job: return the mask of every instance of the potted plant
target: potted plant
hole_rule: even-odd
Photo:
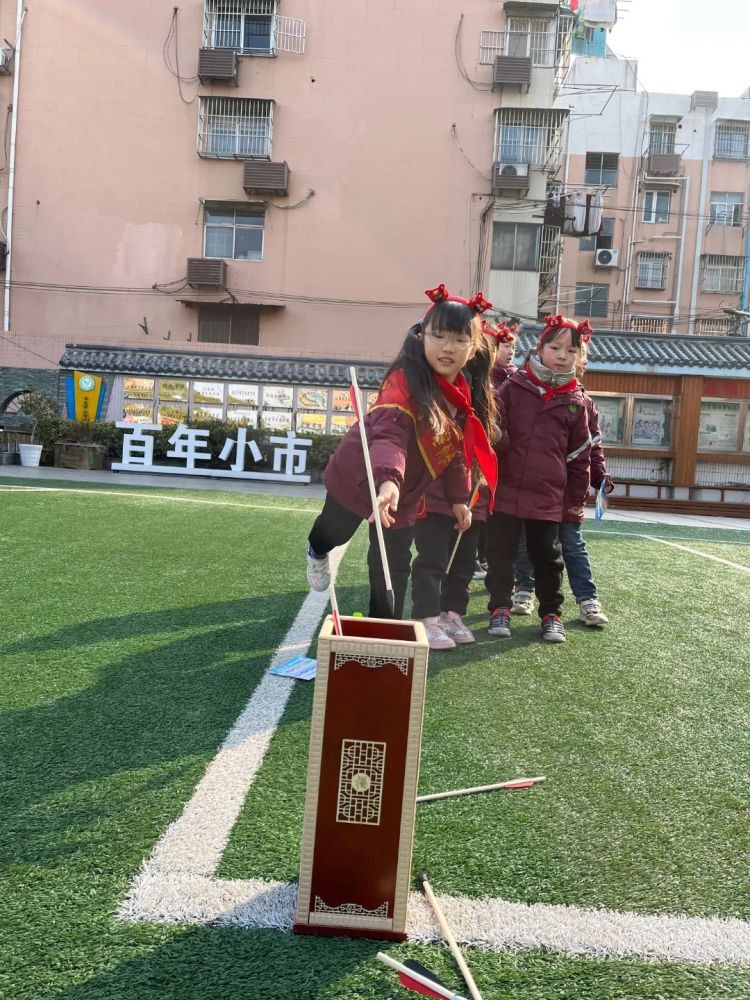
[[[33,467],[40,465],[43,450],[52,446],[61,435],[64,423],[55,404],[49,397],[37,392],[33,392],[24,400],[21,410],[23,414],[32,418],[31,437],[30,442],[19,443],[18,447],[22,466]]]

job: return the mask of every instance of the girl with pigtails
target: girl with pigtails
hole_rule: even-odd
[[[370,583],[369,617],[401,619],[410,570],[414,525],[422,509],[425,489],[439,477],[459,531],[467,531],[472,519],[468,505],[471,469],[476,461],[494,492],[497,475],[497,460],[489,441],[490,428],[487,415],[475,413],[470,389],[461,371],[482,345],[484,336],[479,316],[492,306],[479,292],[470,299],[451,295],[443,284],[425,292],[432,303],[423,318],[409,329],[399,354],[388,370],[377,398],[364,419],[377,499],[377,514],[381,520],[395,601],[391,609],[374,524],[370,525],[368,563]],[[308,538],[307,578],[312,589],[322,591],[330,587],[329,551],[351,539],[361,522],[374,520],[359,429],[356,425],[347,432],[325,469],[326,500]]]
[[[497,390],[501,436],[498,448],[501,473],[492,514],[488,523],[488,570],[486,583],[490,596],[489,635],[509,638],[515,564],[522,527],[525,531],[527,550],[533,566],[543,641],[565,642],[565,630],[561,622],[563,562],[557,524],[572,516],[580,516],[589,486],[591,438],[584,395],[576,377],[576,368],[585,361],[586,347],[593,331],[587,321],[579,324],[562,316],[550,316],[523,368],[511,375]]]

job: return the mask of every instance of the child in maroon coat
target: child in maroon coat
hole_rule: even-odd
[[[483,338],[478,314],[491,307],[479,293],[469,300],[450,295],[443,284],[426,292],[433,304],[420,322],[410,328],[399,355],[388,370],[376,402],[364,418],[377,498],[377,513],[385,529],[384,540],[394,592],[394,607],[390,607],[374,523],[371,527],[368,560],[370,583],[370,617],[401,618],[409,574],[414,526],[427,485],[438,476],[443,478],[445,493],[460,530],[470,527],[468,472],[476,458],[494,486],[497,464],[484,427],[473,411],[469,388],[461,372]],[[324,475],[327,494],[323,509],[309,535],[307,578],[312,589],[323,591],[330,585],[328,552],[350,540],[362,520],[374,520],[359,428],[351,427],[327,465]]]
[[[461,536],[457,545],[456,526],[441,478],[428,485],[425,497],[425,514],[416,521],[414,538],[416,553],[412,566],[412,589],[413,617],[423,621],[431,650],[453,649],[456,645],[474,642],[474,636],[461,619],[468,607],[470,582],[476,565],[478,533],[486,523],[490,498],[489,489],[475,468],[473,478],[477,502],[473,505],[471,525]],[[485,337],[464,371],[471,382],[472,402],[482,422],[489,427],[495,427],[496,407],[490,375],[496,360],[498,330],[482,322]]]
[[[500,482],[488,528],[488,585],[491,615],[488,633],[501,637],[509,636],[515,562],[522,525],[534,571],[544,641],[565,642],[565,631],[561,621],[563,564],[557,526],[572,510],[582,508],[589,484],[589,455],[591,442],[584,397],[575,375],[576,364],[581,362],[592,330],[587,322],[580,324],[559,317],[548,317],[536,347],[523,369],[512,375],[498,390],[501,429]]]

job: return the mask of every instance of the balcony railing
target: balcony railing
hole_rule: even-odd
[[[494,162],[499,163],[528,164],[532,167],[549,169],[558,166],[563,146],[563,138],[568,112],[564,110],[550,109],[538,110],[515,108],[499,108],[496,113],[495,149]]]

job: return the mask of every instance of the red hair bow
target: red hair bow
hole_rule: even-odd
[[[517,330],[517,325],[509,327],[506,323],[502,322],[494,326],[482,319],[482,332],[494,339],[498,343],[513,343],[515,339],[515,334]]]
[[[468,306],[471,310],[477,314],[481,314],[492,308],[492,303],[486,300],[481,292],[477,292],[471,299],[451,295],[443,282],[435,288],[426,290],[425,291],[426,296],[436,305],[446,301],[456,302]]]
[[[585,343],[589,342],[594,331],[587,319],[578,324],[578,331],[582,339]]]
[[[551,331],[556,329],[567,328],[577,332],[584,343],[588,343],[593,335],[593,329],[587,319],[578,323],[559,314],[557,315],[550,315],[545,318],[545,326],[540,335],[539,342],[543,339],[546,334]]]

